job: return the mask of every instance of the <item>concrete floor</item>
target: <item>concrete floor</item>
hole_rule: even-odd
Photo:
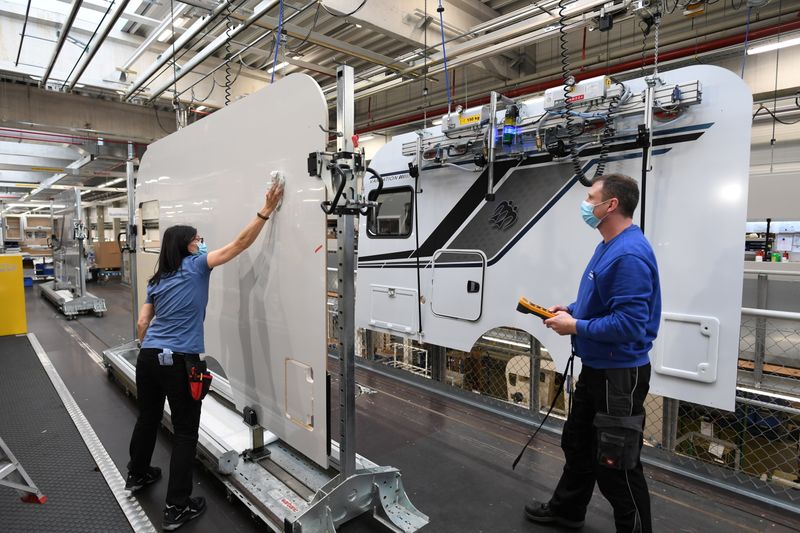
[[[380,464],[394,466],[402,470],[404,483],[413,503],[432,518],[425,532],[448,533],[557,531],[525,521],[521,508],[531,497],[547,499],[558,479],[564,461],[555,436],[543,435],[514,472],[509,466],[529,435],[529,429],[366,371],[358,371],[356,380],[378,392],[358,397],[357,452]],[[126,472],[128,440],[137,415],[135,404],[117,385],[107,379],[105,371],[88,355],[129,340],[132,334],[129,290],[115,281],[104,286],[90,285],[90,292],[106,299],[108,310],[104,317],[85,316],[69,322],[33,289],[26,291],[29,331],[35,333],[122,474]],[[800,531],[797,517],[658,471],[647,471],[656,531],[706,532],[717,531]],[[251,518],[245,507],[238,502],[229,503],[220,484],[199,466],[195,470],[195,494],[206,496],[210,505],[205,517],[184,527],[181,531],[225,531],[229,533],[266,530],[265,525]],[[596,490],[583,531],[595,533],[613,531],[611,508]],[[139,495],[140,504],[156,526],[160,524],[166,485],[162,480]],[[170,439],[168,432],[161,432],[153,462],[166,470],[169,462]],[[364,517],[340,529],[345,533],[377,532],[382,529],[372,520]],[[339,405],[332,397],[331,406]]]

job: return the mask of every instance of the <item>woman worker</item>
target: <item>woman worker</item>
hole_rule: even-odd
[[[204,352],[204,334],[203,325],[208,297],[211,270],[232,260],[253,244],[283,195],[283,187],[276,181],[266,195],[264,206],[234,240],[222,248],[209,252],[195,228],[183,225],[171,226],[164,232],[157,270],[148,283],[146,300],[139,313],[137,331],[141,344],[136,367],[136,383],[140,413],[131,438],[126,489],[132,493],[161,478],[161,469],[150,465],[158,431],[163,414],[165,397],[169,402],[174,433],[168,486],[162,528],[170,532],[203,513],[206,505],[203,497],[192,497],[192,468],[198,436],[201,408],[201,401],[195,399],[190,391],[188,368],[199,359],[199,354]]]

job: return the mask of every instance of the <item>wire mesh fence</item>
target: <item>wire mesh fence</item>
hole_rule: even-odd
[[[734,411],[727,411],[650,394],[645,403],[646,412],[645,441],[649,450],[670,461],[737,484],[768,491],[800,506],[800,322],[742,315],[736,405]],[[559,390],[563,376],[555,366],[545,347],[524,331],[501,328],[485,333],[469,352],[442,349],[444,360],[439,380],[453,387],[527,409],[534,415],[545,411]],[[371,333],[369,342],[362,340],[360,356],[371,352],[386,364],[430,378],[435,375],[436,357],[431,357],[432,347],[395,336]],[[552,413],[557,417],[566,417],[566,403],[563,395],[558,400]]]

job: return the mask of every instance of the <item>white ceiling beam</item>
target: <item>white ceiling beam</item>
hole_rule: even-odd
[[[186,32],[173,42],[171,46],[153,63],[142,73],[138,75],[135,82],[127,90],[124,96],[127,101],[133,98],[136,94],[150,79],[157,71],[171,60],[179,50],[180,50],[193,38],[205,29],[220,14],[231,4],[232,0],[225,0],[210,14],[197,20]]]
[[[539,14],[509,25],[501,25],[497,30],[466,41],[455,43],[447,47],[448,67],[453,68],[479,62],[507,51],[534,43],[557,35],[559,17],[554,13],[550,15],[532,6],[530,12]],[[398,78],[421,69],[424,65],[424,61],[418,61],[394,76],[383,76],[380,72],[370,81],[358,82],[355,87],[357,99],[406,83]],[[588,25],[592,18],[596,16],[599,8],[609,4],[609,0],[577,0],[565,10],[565,15],[571,18],[569,31],[574,31]],[[429,57],[427,62],[429,75],[443,71],[443,56],[440,51]],[[629,0],[611,0],[621,7]],[[330,87],[326,87],[325,92],[330,97]]]
[[[50,144],[50,145],[37,144],[21,142],[0,141],[0,155],[8,155],[45,158],[53,159],[68,160],[68,162],[74,161],[78,155],[74,149]],[[0,133],[4,133],[4,130],[0,130]]]
[[[120,15],[120,19],[124,19],[130,22],[137,23],[149,27],[155,27],[159,25],[161,21],[150,17],[148,17],[131,12],[124,12]],[[94,0],[84,0],[83,7],[96,12],[104,13],[108,8],[108,3],[101,3]]]
[[[122,64],[121,69],[124,71],[128,71],[135,61],[141,57],[159,37],[166,29],[172,29],[173,21],[182,15],[190,7],[185,4],[180,4],[175,10],[174,14],[170,13],[155,27],[127,60]],[[176,32],[179,28],[175,27]]]
[[[97,52],[104,43],[106,38],[124,11],[130,0],[120,0],[120,3],[116,4],[110,13],[110,17],[98,31],[94,38],[89,42],[89,48],[83,56],[78,64],[75,68],[76,72],[72,80],[64,81],[68,91],[72,90],[80,79],[88,66],[94,58]]]
[[[48,80],[68,35],[77,16],[77,14],[82,4],[83,0],[73,0],[70,10],[60,31],[58,39],[50,60],[40,82],[40,87],[45,87]]]

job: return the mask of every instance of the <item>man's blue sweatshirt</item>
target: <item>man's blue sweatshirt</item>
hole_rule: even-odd
[[[581,358],[584,365],[598,369],[635,367],[647,364],[653,341],[657,335],[660,322],[661,300],[658,268],[653,250],[638,226],[632,225],[607,243],[600,242],[581,279],[576,301],[567,308],[577,322],[577,334],[574,340],[576,354]]]

